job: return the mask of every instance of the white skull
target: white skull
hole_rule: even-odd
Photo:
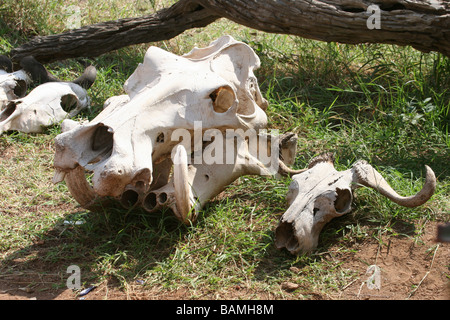
[[[408,207],[415,207],[424,203],[433,195],[436,185],[436,179],[432,170],[426,165],[426,181],[421,191],[416,195],[409,197],[401,197],[390,187],[382,176],[371,166],[363,161],[356,162],[351,169],[343,171],[335,171],[332,155],[326,154],[312,160],[308,170],[294,176],[287,195],[289,207],[283,215],[275,233],[275,244],[279,249],[285,248],[293,254],[311,251],[317,247],[320,233],[325,224],[335,217],[339,217],[350,211],[353,197],[353,190],[361,186],[372,187],[397,204]]]
[[[27,86],[31,81],[24,70],[20,70],[15,72],[11,73],[0,74],[0,110],[3,110],[5,108],[9,101],[23,97],[26,94]]]
[[[186,149],[181,145],[176,146],[176,150],[173,161],[174,165],[172,177],[168,183],[159,188],[155,187],[142,195],[138,189],[134,188],[122,194],[122,201],[128,201],[130,196],[137,201],[141,200],[143,208],[149,212],[165,207],[170,207],[177,218],[183,222],[193,222],[205,204],[221,192],[230,184],[238,178],[245,175],[274,175],[270,163],[276,163],[280,160],[278,150],[295,152],[296,144],[285,147],[282,145],[270,151],[266,149],[267,145],[280,143],[278,136],[272,137],[260,134],[257,138],[262,148],[251,148],[245,138],[238,135],[234,137],[225,136],[221,138],[225,141],[222,145],[223,161],[209,164],[204,162],[199,164],[188,165]],[[233,154],[234,158],[228,164],[225,160],[231,151],[226,148],[229,142],[234,148]],[[269,161],[262,162],[261,155],[268,156]],[[159,167],[159,172],[171,167],[163,167]],[[209,148],[205,147],[203,152]],[[233,142],[237,139],[237,143]]]
[[[31,80],[25,71],[26,70],[20,70],[12,73],[12,63],[8,58],[4,56],[0,56],[0,111],[4,109],[9,101],[23,97],[26,93],[27,87]]]
[[[96,69],[92,66],[87,67],[82,75],[72,82],[64,82],[59,80],[47,71],[44,66],[31,56],[24,57],[20,62],[21,70],[7,73],[12,70],[12,62],[5,56],[0,56],[0,67],[5,72],[0,71],[0,134],[9,130],[15,130],[27,133],[40,133],[44,127],[58,123],[67,118],[73,117],[85,108],[89,107],[89,98],[86,90],[94,83],[96,76]],[[29,94],[25,96],[29,83],[37,85]]]
[[[151,212],[166,208],[170,208],[177,218],[184,223],[194,222],[199,212],[208,201],[213,198],[239,177],[245,175],[274,175],[272,164],[278,161],[280,165],[277,169],[281,175],[289,175],[299,172],[287,168],[279,158],[279,154],[295,154],[296,147],[297,135],[290,133],[279,136],[272,136],[265,134],[257,135],[258,147],[254,148],[249,146],[249,141],[240,135],[230,136],[224,135],[220,140],[225,140],[224,144],[217,144],[223,148],[221,155],[223,160],[231,154],[226,144],[230,142],[234,149],[232,162],[228,163],[224,161],[218,163],[212,163],[188,164],[188,156],[186,150],[182,144],[177,145],[173,154],[173,158],[168,157],[154,165],[153,171],[154,180],[149,190],[144,189],[142,184],[128,184],[119,199],[123,206],[127,208],[139,205],[147,211]],[[110,204],[108,198],[104,199],[98,196],[86,181],[83,167],[79,166],[67,173],[56,170],[54,180],[55,184],[65,179],[70,192],[83,207],[90,209],[102,208]],[[206,144],[202,151],[208,153],[207,149],[214,144]],[[224,134],[217,132],[214,142]],[[279,143],[278,148],[271,148],[274,143]],[[114,100],[120,104],[120,98]],[[219,150],[215,149],[214,153]]]
[[[55,81],[56,79],[48,73],[44,66],[37,61],[31,56],[24,57],[20,62],[21,69],[17,71],[13,72],[13,65],[11,60],[7,57],[3,55],[0,55],[0,111],[6,107],[9,101],[21,98],[26,94],[29,85],[33,83],[36,85],[49,81]]]
[[[0,114],[0,134],[5,131],[11,130],[15,130],[27,133],[38,133],[42,132],[43,128],[60,122],[77,114],[83,109],[89,107],[89,98],[85,89],[76,84],[68,82],[48,82],[38,86],[34,89],[26,96],[22,98],[9,101],[4,109]]]
[[[56,137],[55,170],[55,182],[62,180],[67,173],[71,178],[86,169],[93,172],[92,190],[81,181],[74,184],[85,187],[86,199],[92,199],[92,193],[101,197],[121,197],[124,192],[131,189],[138,189],[142,194],[153,188],[167,184],[171,165],[170,157],[173,149],[180,141],[172,138],[172,133],[178,129],[194,130],[194,122],[201,122],[203,129],[217,128],[223,130],[227,128],[258,129],[266,127],[267,121],[265,110],[267,103],[261,95],[253,70],[259,66],[259,59],[250,47],[226,35],[204,49],[195,49],[183,56],[178,56],[155,47],[149,47],[144,59],[124,85],[127,96],[112,97],[106,104],[103,111],[88,124],[78,126]],[[186,150],[188,155],[194,150]],[[79,191],[83,198],[84,191]]]

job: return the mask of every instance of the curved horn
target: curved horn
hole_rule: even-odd
[[[4,55],[0,55],[0,68],[1,70],[5,70],[8,73],[12,73],[13,71],[12,63],[10,59],[6,56]]]
[[[91,66],[88,66],[80,77],[73,81],[72,82],[79,85],[86,90],[90,88],[95,81],[96,80],[97,72],[96,68],[94,66],[90,65]]]
[[[434,173],[430,167],[426,166],[426,180],[422,190],[415,195],[407,197],[399,196],[389,185],[379,172],[378,172],[370,165],[364,161],[358,161],[354,166],[356,174],[356,182],[360,184],[374,189],[380,192],[380,193],[399,205],[407,207],[416,207],[421,205],[430,199],[434,192],[436,187],[436,178]]]
[[[334,167],[334,154],[330,152],[328,152],[315,157],[310,161],[307,168],[305,169],[299,169],[297,170],[289,168],[280,158],[279,163],[279,168],[278,173],[283,176],[288,176],[290,177],[296,174],[302,173],[303,172],[313,167],[317,164],[323,162],[328,162],[332,164]]]
[[[40,84],[47,82],[63,82],[47,71],[45,67],[32,56],[28,56],[23,58],[20,62],[21,67],[29,74],[34,82]],[[79,85],[86,90],[90,88],[95,81],[97,75],[97,71],[95,67],[91,65],[87,67],[81,76],[73,81],[72,82]]]
[[[288,177],[292,177],[292,176],[303,172],[307,170],[308,169],[299,169],[297,170],[289,168],[280,158],[279,160],[278,173],[283,176]]]
[[[35,83],[41,84],[46,82],[59,81],[58,79],[48,72],[44,66],[40,63],[32,56],[26,56],[20,61],[20,65],[30,76]]]

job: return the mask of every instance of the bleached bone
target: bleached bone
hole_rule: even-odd
[[[73,117],[84,109],[89,107],[90,101],[87,91],[94,82],[96,77],[96,69],[92,66],[87,67],[82,75],[72,82],[68,82],[60,81],[52,75],[39,63],[32,57],[26,57],[21,61],[21,65],[27,70],[26,75],[30,74],[35,84],[36,81],[45,82],[34,89],[26,96],[20,99],[10,100],[0,115],[0,134],[4,131],[11,130],[15,130],[28,133],[37,133],[42,132],[43,128],[60,122],[67,118],[66,123],[62,127],[63,132],[73,128],[77,123],[69,118]]]
[[[85,108],[89,107],[89,98],[85,89],[73,83],[48,82],[37,87],[23,98],[9,101],[6,107],[0,114],[0,134],[5,131],[14,130],[29,133],[38,133],[42,132],[43,128],[60,122],[67,118],[73,117]]]
[[[27,133],[41,133],[44,127],[58,123],[67,118],[71,118],[89,106],[89,98],[86,90],[94,83],[96,76],[96,69],[92,66],[88,67],[79,78],[71,82],[64,82],[59,80],[49,73],[42,64],[30,56],[22,59],[20,63],[22,69],[16,72],[10,73],[0,77],[0,100],[5,104],[0,113],[0,134],[5,131],[11,130],[15,130]],[[28,95],[21,98],[17,98],[25,94],[27,86],[31,82],[35,84],[43,83],[34,88]],[[9,94],[5,94],[5,100],[1,100],[2,84],[6,85],[3,87],[13,88]],[[3,56],[0,60],[0,65],[8,65],[7,58]],[[22,90],[18,93],[19,87]],[[6,80],[2,83],[1,79]]]
[[[258,156],[262,152],[269,154],[267,150],[251,150],[243,137],[236,138],[225,137],[223,153],[225,158],[225,151],[231,152],[225,149],[228,141],[232,143],[234,147],[233,155],[236,157],[227,165],[224,157],[219,163],[206,164],[206,163],[188,165],[187,153],[182,145],[177,145],[174,157],[174,172],[171,180],[164,186],[156,190],[152,190],[143,196],[143,209],[151,212],[168,206],[179,220],[185,223],[190,223],[195,221],[199,212],[207,202],[223,191],[226,187],[240,177],[246,175],[272,175],[276,172],[271,171],[270,165],[261,162]],[[270,154],[271,162],[279,161],[279,154]],[[277,139],[272,139],[272,142],[278,142]]]
[[[27,88],[27,84],[31,82],[30,78],[28,76],[24,70],[20,70],[15,72],[11,73],[0,74],[0,110],[3,110],[5,108],[9,101],[23,97],[26,93]]]
[[[118,96],[114,96],[109,98],[104,102],[103,109],[109,108],[108,109],[109,114],[118,108],[120,108],[130,101],[130,97],[127,95],[120,95]]]
[[[12,67],[12,63],[5,55],[0,55],[0,111],[5,108],[9,101],[23,97],[26,93],[28,84],[31,83],[32,80],[25,70],[19,70],[14,73]]]
[[[260,93],[253,71],[260,63],[259,59],[250,47],[227,36],[215,40],[208,48],[196,49],[183,56],[178,56],[155,47],[149,47],[144,59],[124,85],[128,98],[116,100],[88,124],[78,126],[57,136],[55,142],[56,149],[54,165],[56,172],[55,182],[79,166],[93,172],[92,185],[86,192],[91,194],[91,198],[102,197],[120,197],[126,191],[136,189],[148,191],[155,180],[155,166],[170,156],[172,149],[180,142],[171,138],[173,132],[178,129],[185,129],[192,133],[194,129],[194,122],[200,121],[204,130],[211,128],[260,129],[267,126],[267,118],[265,111],[267,103]],[[72,179],[75,175],[69,175],[65,178]],[[192,150],[187,150],[187,154],[191,154]]]
[[[259,148],[249,148],[248,142],[241,136],[236,137],[234,148],[235,159],[229,164],[225,164],[225,159],[219,163],[208,164],[204,163],[187,165],[185,154],[181,145],[177,146],[174,170],[173,178],[164,186],[158,189],[153,189],[143,197],[143,205],[144,209],[151,212],[168,206],[174,213],[178,219],[185,223],[194,222],[199,212],[207,202],[224,190],[230,184],[240,177],[247,175],[271,175],[275,173],[271,164],[278,162],[282,164],[278,168],[282,175],[288,175],[298,171],[287,168],[276,153],[271,153],[271,143],[278,143],[279,147],[275,149],[281,154],[295,154],[297,146],[293,141],[297,142],[297,135],[289,133],[276,137],[261,133],[258,137],[267,143],[258,144]],[[225,137],[224,149],[222,154],[225,155],[227,143],[235,138]],[[261,155],[268,155],[265,163],[261,161]]]
[[[44,83],[52,81],[60,81],[49,72],[48,72],[44,66],[31,56],[24,57],[20,62],[20,70],[13,72],[13,65],[10,59],[4,55],[0,55],[0,111],[4,109],[9,101],[24,97],[30,84],[37,86]],[[74,82],[83,86],[87,79],[91,79],[84,73],[83,76],[76,80]]]
[[[272,152],[271,143],[278,143],[279,147],[272,150],[294,155],[297,147],[292,141],[297,141],[297,135],[288,133],[278,137],[262,134],[262,139],[267,143],[258,143],[259,149],[249,148],[246,138],[238,135],[226,138],[221,154],[225,157],[229,156],[224,152],[230,152],[227,142],[231,140],[234,150],[233,154],[235,158],[228,165],[224,158],[216,163],[207,164],[203,162],[199,164],[188,164],[188,156],[184,147],[180,144],[175,147],[174,158],[167,158],[154,166],[154,174],[155,178],[148,192],[142,185],[128,185],[119,198],[121,203],[126,207],[141,206],[147,211],[151,212],[158,211],[164,208],[170,208],[177,218],[184,223],[191,223],[195,221],[199,212],[207,202],[213,198],[239,177],[246,175],[273,175],[276,168],[270,165],[277,162],[282,163],[277,152]],[[85,177],[84,168],[79,166],[67,174],[66,182],[71,193],[82,206],[89,209],[94,209],[105,203],[106,199],[97,195]],[[284,164],[278,167],[282,175],[289,175],[299,172],[299,170],[291,170]],[[64,179],[64,172],[56,172],[55,179]],[[261,155],[264,155],[264,163],[260,161]],[[173,174],[169,175],[174,162]],[[287,138],[291,143],[286,143]],[[56,176],[62,174],[61,178]]]
[[[351,211],[351,205],[353,198],[353,190],[362,186],[373,188],[394,202],[402,206],[411,207],[419,206],[426,202],[434,193],[436,185],[436,178],[430,167],[426,166],[426,180],[421,191],[414,196],[404,197],[397,194],[374,168],[365,161],[357,161],[350,170],[340,171],[335,170],[333,157],[330,153],[313,159],[307,171],[293,176],[293,180],[289,187],[287,198],[289,207],[283,215],[275,232],[275,243],[278,248],[285,248],[293,254],[311,251],[317,247],[319,235],[324,225],[332,219],[343,215]]]

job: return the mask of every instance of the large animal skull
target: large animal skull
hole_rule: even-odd
[[[275,243],[278,248],[285,248],[294,255],[303,252],[309,252],[317,247],[319,235],[324,225],[334,218],[341,216],[350,211],[353,197],[353,190],[361,186],[371,187],[399,205],[407,207],[415,207],[424,203],[433,195],[436,185],[436,179],[432,170],[426,165],[426,181],[421,191],[414,196],[406,197],[399,196],[388,184],[385,180],[374,168],[364,161],[357,161],[350,170],[342,171],[335,170],[331,153],[312,159],[308,170],[293,176],[293,180],[289,187],[287,198],[289,207],[283,215],[275,233]]]
[[[201,124],[203,130],[214,128],[224,131],[228,128],[237,129],[262,129],[268,124],[265,110],[267,103],[261,95],[253,70],[259,66],[259,59],[249,46],[228,36],[224,36],[202,49],[197,48],[183,56],[178,56],[155,47],[150,47],[145,55],[144,60],[126,82],[124,88],[127,94],[109,100],[105,108],[97,117],[87,124],[76,126],[56,137],[55,172],[54,182],[62,181],[65,177],[73,195],[82,205],[87,206],[96,197],[113,197],[131,199],[168,184],[172,164],[171,155],[174,148],[180,141],[171,137],[175,130],[183,129],[193,133],[196,122]],[[85,182],[84,169],[93,172],[92,187]],[[178,148],[178,154],[189,156],[194,150],[194,144],[184,152]],[[194,178],[183,173],[177,176],[190,180]]]

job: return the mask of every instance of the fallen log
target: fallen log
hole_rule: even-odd
[[[436,51],[450,57],[450,2],[440,0],[308,0],[286,1],[264,0],[181,0],[170,7],[161,10],[151,15],[135,18],[128,18],[94,24],[59,34],[36,37],[11,52],[12,59],[17,61],[28,55],[32,55],[42,63],[77,57],[94,57],[125,46],[171,39],[188,29],[203,27],[222,17],[251,28],[267,32],[295,35],[306,38],[330,42],[337,42],[350,44],[367,43],[382,43],[413,47],[424,52]]]

